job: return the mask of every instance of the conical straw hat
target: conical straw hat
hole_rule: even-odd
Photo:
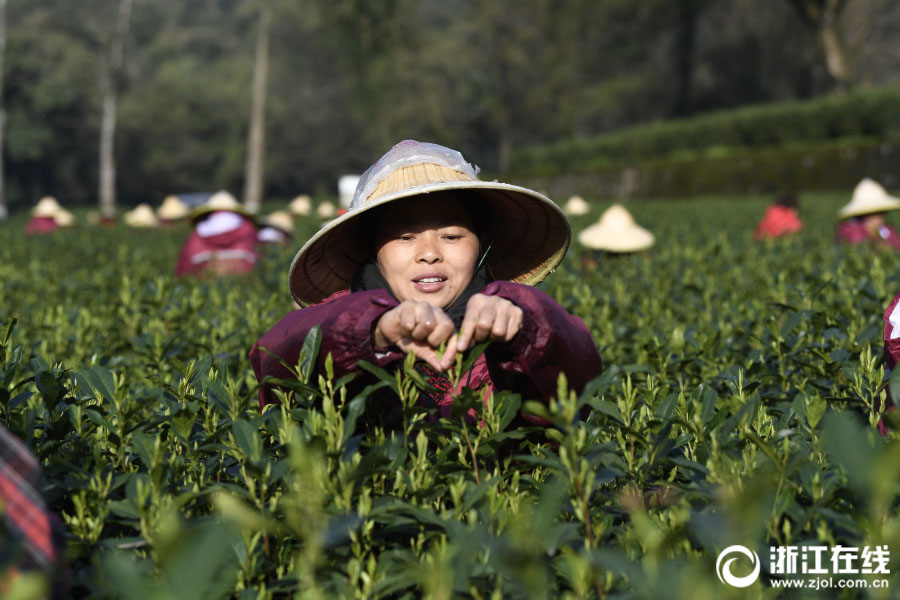
[[[299,216],[308,216],[312,209],[311,197],[305,194],[301,194],[292,200],[289,206],[289,211],[293,214]]]
[[[70,212],[64,208],[60,207],[58,211],[53,215],[54,220],[59,227],[73,227],[76,222],[74,215]]]
[[[51,196],[43,196],[32,209],[31,214],[35,217],[54,217],[62,208],[61,206],[55,198]]]
[[[549,199],[533,190],[504,183],[477,180],[477,168],[467,162],[459,152],[436,144],[407,140],[397,144],[374,164],[361,176],[349,210],[321,228],[296,255],[291,266],[289,280],[292,296],[301,307],[318,302],[337,291],[348,288],[357,268],[368,259],[369,249],[364,247],[357,228],[361,216],[377,208],[404,198],[418,197],[424,211],[431,203],[443,201],[447,196],[435,192],[458,192],[481,201],[486,214],[498,225],[486,262],[495,278],[533,285],[544,279],[561,261],[569,245],[571,229],[563,211]]]
[[[652,246],[655,241],[653,234],[636,224],[632,216],[626,208],[619,204],[613,204],[601,216],[598,222],[579,233],[578,238],[579,243],[588,248],[620,253],[641,251]]]
[[[157,211],[157,216],[161,219],[168,221],[174,221],[186,218],[191,213],[189,208],[177,195],[169,195],[164,198],[163,202]]]
[[[842,219],[876,213],[886,212],[900,209],[900,199],[889,195],[880,184],[869,178],[865,178],[859,182],[855,188],[850,202],[839,210],[838,216]]]
[[[564,208],[566,214],[576,216],[587,214],[591,210],[588,204],[581,196],[575,195],[569,198]]]
[[[194,222],[201,217],[213,212],[222,211],[228,211],[238,213],[248,217],[249,214],[245,207],[228,191],[222,190],[212,195],[207,202],[195,208],[192,212],[191,218]]]
[[[328,201],[320,203],[317,209],[317,216],[322,219],[329,219],[334,217],[336,213],[336,208],[334,204]]]
[[[275,211],[263,219],[263,223],[268,226],[272,227],[290,235],[292,235],[294,230],[293,218],[289,212],[282,210]]]
[[[123,216],[124,223],[132,227],[149,228],[156,227],[158,223],[157,218],[152,209],[148,204],[142,203],[130,211],[126,212]]]

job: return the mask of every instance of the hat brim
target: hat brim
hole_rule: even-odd
[[[838,214],[841,219],[877,213],[900,210],[900,200],[891,196],[884,196],[886,197],[876,199],[868,200],[864,203],[857,202],[855,204],[852,202],[840,209]]]
[[[233,212],[251,219],[255,219],[254,215],[250,214],[244,207],[240,205],[236,207],[216,207],[202,206],[192,209],[190,213],[189,218],[192,224],[196,224],[198,220],[214,212]]]
[[[302,307],[317,303],[338,291],[348,288],[357,269],[368,259],[366,248],[361,247],[356,226],[361,216],[397,200],[446,191],[475,192],[489,203],[491,212],[500,224],[486,260],[495,278],[530,285],[539,283],[560,263],[568,248],[571,238],[571,228],[563,211],[547,197],[527,188],[496,182],[474,181],[455,181],[414,187],[373,200],[327,223],[297,252],[290,266],[289,285],[293,298]]]
[[[578,240],[581,245],[590,249],[621,253],[642,251],[651,247],[656,242],[653,234],[639,225],[635,225],[625,230],[613,230],[596,224],[578,233]]]

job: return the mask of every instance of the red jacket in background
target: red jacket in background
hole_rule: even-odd
[[[36,235],[49,233],[56,230],[59,227],[53,217],[32,217],[27,224],[25,228],[25,233],[28,235]]]
[[[767,238],[777,238],[795,233],[802,228],[802,223],[799,218],[796,209],[781,205],[776,204],[768,207],[762,219],[757,226],[754,233],[754,239],[759,240]]]
[[[222,275],[248,273],[252,271],[258,259],[256,250],[257,234],[255,225],[245,217],[239,227],[230,231],[202,238],[194,229],[183,246],[175,270],[175,276],[179,277],[190,274],[200,274],[206,272]]]
[[[602,362],[592,336],[582,320],[569,314],[549,296],[534,287],[503,281],[496,281],[487,285],[482,293],[508,299],[524,311],[522,328],[509,343],[493,343],[460,380],[460,387],[480,388],[487,385],[490,390],[511,390],[520,393],[524,399],[536,399],[546,402],[557,394],[557,380],[560,372],[565,371],[570,388],[580,393],[588,381],[602,373]],[[291,312],[283,318],[256,343],[249,354],[258,381],[267,376],[284,379],[292,378],[290,372],[262,348],[290,365],[296,365],[303,341],[314,325],[321,325],[322,343],[317,362],[317,372],[324,373],[324,361],[328,353],[332,355],[335,379],[358,370],[357,363],[362,359],[384,368],[398,367],[406,356],[394,347],[376,355],[373,339],[374,325],[383,314],[399,304],[385,289],[352,293],[344,290],[334,294],[319,304]],[[436,401],[442,414],[448,417],[453,399],[451,390],[432,379],[432,384],[446,391]],[[264,384],[260,390],[260,407],[277,402],[271,384]],[[360,372],[354,384],[366,385],[375,382],[367,372]],[[531,422],[544,422],[538,418],[522,415]]]
[[[853,245],[863,243],[867,241],[880,245],[886,245],[891,247],[896,250],[900,250],[900,237],[895,229],[887,225],[882,225],[879,229],[878,235],[871,235],[866,229],[862,221],[852,220],[845,220],[840,223],[836,231],[836,242]]]

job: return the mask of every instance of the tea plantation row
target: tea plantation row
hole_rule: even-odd
[[[431,418],[417,403],[418,375],[382,375],[381,385],[394,388],[404,424],[398,432],[372,428],[366,418],[368,395],[349,396],[345,381],[311,376],[307,365],[317,346],[310,337],[292,401],[260,413],[247,353],[254,340],[292,307],[285,279],[293,248],[270,251],[253,277],[214,281],[175,280],[170,274],[185,231],[138,231],[119,228],[62,231],[40,239],[21,236],[21,217],[0,226],[0,420],[33,449],[43,466],[48,504],[64,523],[68,544],[64,582],[71,596],[120,598],[457,597],[743,598],[801,594],[771,587],[769,546],[887,546],[900,557],[900,521],[897,510],[900,452],[896,434],[877,435],[875,406],[886,384],[881,356],[881,313],[900,285],[900,269],[893,254],[832,246],[835,211],[844,197],[803,197],[804,232],[792,239],[756,245],[750,235],[766,200],[710,198],[690,202],[648,201],[632,205],[637,220],[657,234],[657,245],[648,253],[582,264],[587,252],[573,246],[562,267],[542,286],[569,310],[585,319],[601,350],[606,371],[578,398],[560,384],[559,400],[547,407],[502,392],[480,422]],[[734,543],[746,546],[763,557],[763,577],[745,590],[724,585],[716,575],[717,554]],[[551,418],[553,428],[515,429],[508,425],[519,409]],[[891,569],[889,589],[844,590],[843,597],[895,597],[898,560],[892,555]],[[34,598],[47,580],[20,576],[11,593]],[[458,400],[461,407],[482,405],[475,393]],[[598,216],[597,211],[574,222],[576,230]],[[302,241],[317,225],[309,223],[298,234]]]

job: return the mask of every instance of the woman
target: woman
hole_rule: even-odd
[[[606,258],[626,255],[645,251],[654,245],[655,237],[651,232],[637,224],[628,210],[620,204],[616,203],[607,208],[601,215],[598,221],[580,232],[577,239],[581,245],[592,251],[581,259],[582,267],[589,270],[597,268],[602,260]]]
[[[453,395],[463,387],[515,390],[527,398],[547,400],[556,394],[558,375],[565,370],[571,389],[579,390],[602,370],[600,355],[584,323],[534,286],[558,265],[568,248],[571,232],[563,212],[546,197],[521,187],[477,180],[476,170],[457,152],[438,145],[407,140],[396,145],[361,177],[349,212],[323,227],[298,253],[291,265],[289,285],[297,305],[306,307],[288,314],[256,343],[249,356],[261,384],[266,376],[289,379],[291,373],[281,364],[296,365],[303,341],[313,326],[320,325],[323,337],[317,368],[321,374],[326,354],[332,354],[335,377],[357,371],[360,359],[387,368],[398,367],[408,351],[414,353],[437,391],[427,397],[447,416]],[[455,391],[444,373],[454,364],[456,355],[487,339],[492,342]],[[259,393],[261,406],[277,401],[271,385],[264,382]]]
[[[900,209],[900,199],[890,196],[880,184],[868,178],[864,178],[854,190],[851,202],[840,209],[839,215],[842,220],[837,228],[836,242],[854,245],[868,242],[880,246],[886,246],[900,251],[900,236],[895,229],[886,224],[884,213]]]
[[[40,235],[50,233],[56,230],[59,226],[57,220],[57,216],[63,208],[53,196],[46,196],[41,198],[37,204],[32,208],[31,217],[25,228],[26,235]]]
[[[798,205],[796,196],[791,193],[784,193],[779,196],[773,205],[768,206],[764,215],[754,231],[754,239],[758,241],[788,236],[802,230],[802,224],[798,214]]]
[[[242,274],[251,273],[259,259],[256,251],[257,237],[257,228],[242,205],[227,191],[220,191],[215,194],[203,205],[194,210],[192,218],[194,228],[182,247],[175,270],[175,276],[215,274],[219,275]]]

